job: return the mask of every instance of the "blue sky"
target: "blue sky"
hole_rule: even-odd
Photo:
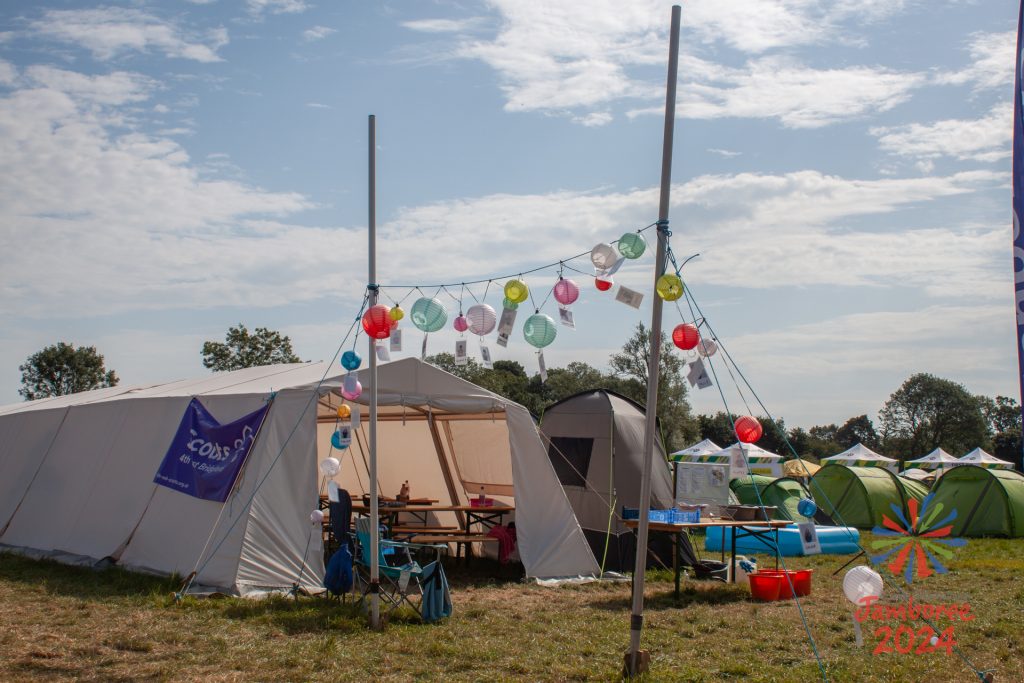
[[[381,284],[458,282],[507,274],[571,256],[656,220],[670,1],[315,2],[303,0],[140,1],[125,3],[5,3],[0,11],[0,403],[18,401],[19,365],[36,350],[61,340],[98,347],[125,384],[156,382],[203,374],[199,348],[237,322],[283,330],[305,360],[329,359],[356,312],[366,280],[366,115],[377,115],[379,260]],[[675,252],[699,255],[683,273],[707,318],[772,412],[802,427],[874,413],[907,376],[921,370],[959,381],[974,393],[1017,395],[1010,224],[1010,148],[1016,4],[1010,1],[876,0],[839,3],[811,0],[695,0],[684,5],[671,216]],[[601,366],[649,313],[650,293],[639,312],[595,291],[589,275],[573,275],[582,288],[574,331],[563,328],[545,355],[549,368],[579,359]],[[649,292],[653,261],[650,253],[617,273],[615,282]],[[508,349],[490,348],[535,370],[537,360],[517,332]],[[698,412],[722,409],[717,390],[692,392]],[[431,334],[429,352],[452,351],[457,332]],[[526,278],[537,293],[551,287],[557,274],[551,271]],[[419,351],[420,332],[405,324],[405,355]],[[734,411],[742,404],[728,379],[723,383]],[[666,308],[666,325],[681,322],[674,308]],[[453,317],[459,304],[441,293]]]

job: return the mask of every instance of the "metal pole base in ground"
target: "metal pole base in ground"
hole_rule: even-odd
[[[624,654],[624,658],[623,679],[629,679],[647,673],[649,669],[650,661],[650,651],[646,650],[640,650],[635,653],[628,651]]]

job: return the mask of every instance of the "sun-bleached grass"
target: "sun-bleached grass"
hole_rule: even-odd
[[[478,562],[469,575],[462,567],[450,568],[455,612],[451,618],[437,625],[422,625],[402,615],[380,632],[368,631],[364,617],[354,606],[313,598],[173,600],[177,582],[118,570],[94,571],[0,553],[0,680],[345,681],[616,680],[628,641],[629,583],[612,583],[546,588],[518,581],[510,570]],[[644,647],[652,652],[650,681],[811,681],[822,680],[794,602],[752,603],[746,587],[686,580],[679,600],[673,596],[670,572],[654,570],[648,574]],[[956,641],[979,669],[996,669],[996,681],[1024,681],[1024,653],[1020,638],[1024,611],[1024,540],[973,539],[949,564],[951,572],[916,582],[913,593],[928,602],[970,602],[975,620],[955,623]],[[875,624],[865,624],[866,647],[855,648],[849,605],[841,595],[841,576],[830,577],[848,557],[789,558],[790,567],[814,567],[813,593],[801,603],[831,681],[969,681],[978,679],[958,657],[942,653],[873,655]]]

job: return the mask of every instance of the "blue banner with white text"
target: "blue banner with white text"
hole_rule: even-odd
[[[1012,200],[1013,212],[1013,253],[1015,286],[1016,344],[1018,352],[1018,376],[1021,387],[1021,409],[1024,417],[1024,237],[1021,233],[1021,219],[1024,215],[1024,117],[1024,102],[1022,102],[1022,70],[1024,55],[1022,51],[1022,27],[1024,27],[1024,3],[1022,1],[1019,14],[1016,58],[1015,63],[1014,96]]]
[[[226,500],[247,457],[270,404],[227,424],[220,424],[197,399],[193,398],[188,406],[172,442],[154,478],[155,483],[202,499],[222,502]]]

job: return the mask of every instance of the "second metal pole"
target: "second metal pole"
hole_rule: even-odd
[[[377,359],[375,346],[376,340],[368,335],[369,367],[369,392],[370,396],[369,417],[369,466],[370,508],[369,515],[371,531],[370,536],[370,614],[371,628],[380,629],[379,576],[379,519],[378,514],[379,504],[377,484]],[[376,305],[378,298],[376,275],[375,240],[375,116],[370,114],[368,122],[369,129],[368,188],[368,224],[369,228],[368,271],[368,307]]]
[[[641,661],[640,650],[642,628],[646,562],[648,539],[648,511],[650,506],[652,466],[657,424],[657,404],[660,367],[662,320],[662,298],[657,295],[653,296],[648,367],[648,378],[642,476],[641,483],[638,532],[634,572],[630,634],[630,647],[626,657],[625,674],[630,677],[640,674],[646,667],[646,663]],[[677,5],[672,7],[671,20],[669,62],[667,81],[657,245],[654,284],[664,274],[667,243],[674,127],[681,8]]]

